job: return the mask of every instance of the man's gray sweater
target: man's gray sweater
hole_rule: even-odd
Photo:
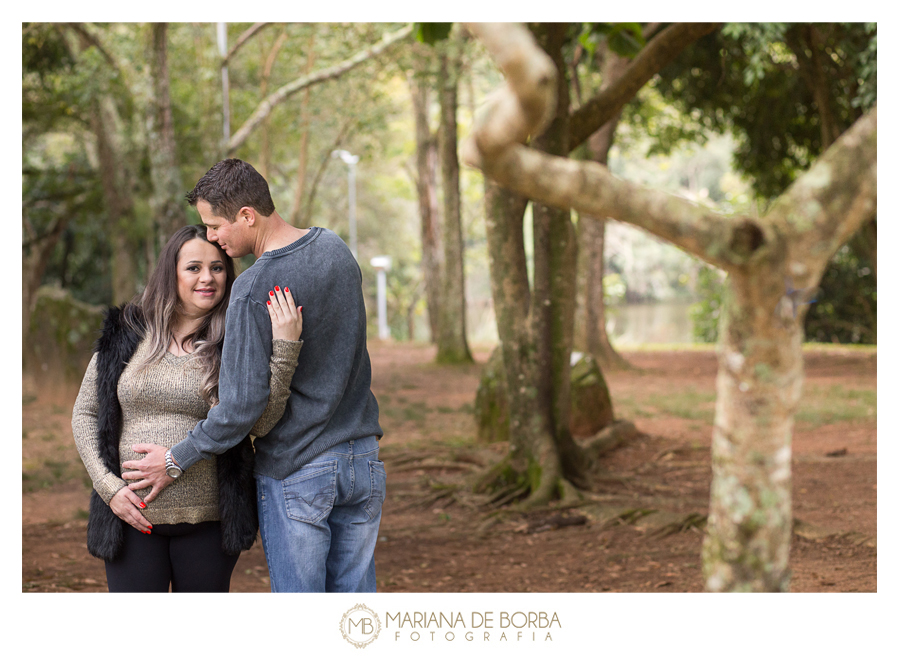
[[[305,236],[284,248],[266,252],[235,280],[229,304],[219,381],[219,403],[172,451],[174,459],[185,470],[198,461],[224,452],[246,436],[266,407],[269,393],[269,361],[273,334],[266,304],[275,286],[288,287],[297,305],[303,307],[303,346],[291,384],[291,392],[283,417],[266,436],[256,438],[256,473],[282,480],[329,448],[353,439],[384,435],[378,421],[378,405],[370,389],[371,367],[366,345],[366,317],[359,266],[344,242],[334,232],[313,226]]]

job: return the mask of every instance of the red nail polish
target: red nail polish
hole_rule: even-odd
[[[272,291],[269,292],[270,296],[274,296],[274,292]]]
[[[267,305],[270,306],[271,306],[271,302],[267,300]]]
[[[285,289],[285,292],[289,292],[289,288],[287,286]]]
[[[146,508],[146,504],[143,502],[142,501],[139,505],[140,508],[142,509]]]
[[[275,291],[280,291],[280,289],[277,285],[275,288]]]

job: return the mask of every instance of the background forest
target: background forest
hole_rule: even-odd
[[[355,202],[359,262],[363,270],[373,332],[376,323],[374,256],[389,255],[388,318],[394,340],[437,341],[447,253],[465,270],[464,296],[467,340],[489,344],[497,338],[490,288],[481,172],[459,169],[458,202],[462,249],[448,253],[443,241],[449,197],[437,151],[443,132],[441,87],[451,78],[457,133],[466,135],[477,109],[501,76],[477,43],[457,29],[449,39],[435,40],[448,25],[332,24],[30,24],[23,24],[23,330],[26,334],[39,299],[59,299],[59,290],[90,306],[123,302],[139,291],[162,243],[176,226],[199,221],[182,196],[213,163],[228,155],[250,161],[269,181],[278,212],[298,226],[327,226],[350,242],[348,165],[331,154],[340,149],[356,155]],[[875,99],[876,39],[874,24],[730,24],[698,41],[650,81],[624,109],[608,148],[608,167],[617,176],[677,194],[726,213],[758,213]],[[722,273],[635,228],[609,221],[606,232],[601,302],[610,306],[603,323],[614,343],[715,341]],[[805,322],[809,341],[875,343],[874,223],[837,253]],[[659,25],[572,24],[566,48],[574,104],[611,80],[613,56],[627,61]],[[579,337],[592,318],[579,313]],[[531,258],[530,221],[525,221],[526,247]],[[587,144],[572,157],[592,158]],[[76,339],[77,328],[67,327],[61,334]]]

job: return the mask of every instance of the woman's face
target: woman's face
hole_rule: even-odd
[[[219,252],[215,246],[201,239],[192,239],[184,244],[179,253],[177,269],[178,294],[184,316],[193,318],[201,317],[211,312],[223,299],[226,287],[226,271],[225,264]]]

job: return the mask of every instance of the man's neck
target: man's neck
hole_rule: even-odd
[[[267,218],[267,230],[259,233],[259,239],[253,251],[254,255],[258,258],[267,252],[285,247],[300,239],[308,233],[309,229],[300,229],[289,224],[280,217],[277,212]]]

